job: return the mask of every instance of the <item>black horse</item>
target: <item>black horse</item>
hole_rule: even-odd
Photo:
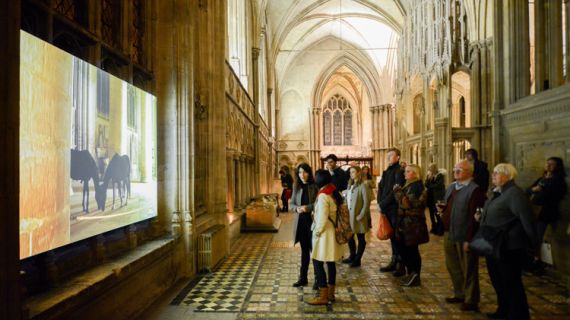
[[[107,195],[107,189],[110,182],[112,184],[113,196],[112,209],[114,209],[115,197],[115,187],[117,187],[120,201],[120,207],[123,207],[123,190],[125,195],[125,201],[124,205],[127,205],[127,200],[130,196],[130,158],[126,155],[120,156],[115,154],[107,167],[104,175],[102,184],[99,186],[100,192],[96,193],[96,199],[99,209],[103,211],[105,210],[106,199]]]
[[[70,174],[71,179],[78,180],[83,182],[83,191],[82,200],[83,212],[89,212],[89,180],[93,179],[93,181],[95,188],[96,198],[98,193],[99,181],[98,168],[93,158],[88,150],[79,150],[71,149]]]

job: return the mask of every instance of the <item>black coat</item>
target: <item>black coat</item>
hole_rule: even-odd
[[[494,196],[488,200],[485,204],[483,216],[481,222],[481,226],[488,225],[496,228],[508,230],[507,243],[507,249],[511,250],[535,248],[538,244],[535,224],[536,220],[527,196],[523,190],[514,183],[514,181],[508,181],[502,188],[501,193],[494,193]]]
[[[437,201],[443,199],[445,194],[444,176],[439,173],[431,178],[427,178],[425,182],[425,186],[427,190],[427,200],[426,204],[429,206],[434,206]]]
[[[474,169],[473,178],[475,182],[478,185],[485,191],[483,192],[487,192],[489,188],[489,178],[490,176],[487,163],[479,160],[474,161]]]
[[[348,181],[348,176],[344,170],[341,169],[343,168],[338,167],[332,171],[335,173],[332,176],[332,184],[334,184],[337,190],[340,192],[347,189]]]
[[[307,187],[309,204],[305,204],[310,211],[300,214],[296,212],[297,207],[302,206],[302,202],[303,188],[296,184],[294,186],[291,201],[291,210],[294,214],[293,229],[294,244],[303,240],[310,241],[312,236],[311,227],[313,221],[312,214],[317,193],[318,193],[318,189],[315,183],[310,183]]]
[[[546,223],[552,223],[558,220],[560,215],[559,204],[564,197],[567,191],[567,186],[563,177],[559,176],[554,176],[550,178],[542,177],[536,180],[527,190],[527,192],[530,196],[532,204],[540,206],[540,210],[538,219]],[[533,192],[532,188],[540,184],[543,189],[539,192]]]
[[[382,212],[388,214],[395,214],[397,211],[397,207],[398,207],[396,199],[394,198],[393,187],[396,183],[403,187],[405,183],[405,179],[403,171],[399,163],[399,162],[389,166],[383,173],[382,177],[378,185],[377,200],[379,206]]]

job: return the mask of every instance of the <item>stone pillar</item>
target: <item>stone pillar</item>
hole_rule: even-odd
[[[501,3],[506,7],[504,11],[506,23],[503,24],[501,29],[509,36],[504,38],[505,44],[504,58],[506,90],[505,91],[505,103],[512,104],[521,98],[529,95],[530,91],[530,87],[529,83],[530,75],[529,46],[528,1],[524,0],[509,0]]]
[[[562,2],[559,0],[536,0],[534,4],[535,34],[535,80],[537,93],[561,85],[563,81],[562,30]]]
[[[240,185],[241,192],[240,207],[245,208],[247,204],[246,201],[248,195],[247,192],[247,176],[246,159],[245,155],[241,155],[243,156],[240,156],[240,172],[241,170]]]
[[[547,0],[548,4],[547,6],[548,22],[547,26],[548,32],[547,31],[548,38],[547,51],[549,56],[548,61],[549,88],[554,88],[559,86],[564,83],[563,74],[563,67],[562,28],[562,1],[558,0]],[[570,32],[567,28],[567,33]]]
[[[320,108],[313,107],[311,110],[311,121],[312,131],[311,129],[312,135],[310,145],[310,157],[309,161],[315,172],[319,168],[320,164],[320,156],[321,136],[321,132],[320,130],[322,125],[321,112]]]
[[[254,144],[254,179],[253,184],[254,190],[254,194],[259,194],[260,188],[260,141],[259,137],[260,133],[261,118],[259,114],[259,90],[260,86],[259,75],[259,62],[260,48],[256,48],[252,48],[253,86],[253,97],[254,105],[256,110],[254,118],[254,138],[253,136]]]
[[[229,213],[233,213],[235,206],[235,183],[234,185],[235,177],[235,172],[233,162],[233,152],[229,151],[227,154],[226,162],[227,168],[227,184],[228,188],[227,197],[227,208]]]
[[[493,66],[494,71],[493,82],[493,101],[490,119],[491,125],[491,142],[492,148],[491,159],[488,159],[490,167],[492,166],[500,161],[501,148],[500,135],[500,111],[504,106],[505,97],[504,70],[504,47],[505,43],[503,37],[503,15],[503,4],[497,1],[492,3],[494,7],[493,14],[494,21],[493,36],[494,41],[493,56],[495,58]]]
[[[234,174],[234,179],[236,179],[232,182],[233,190],[233,206],[235,210],[241,208],[241,187],[240,189],[241,181],[241,169],[239,163],[239,156],[234,152],[232,156],[232,170]]]
[[[565,70],[566,77],[565,79],[565,83],[570,83],[570,0],[564,0],[565,8],[565,25],[564,27],[566,31],[565,36],[565,59],[566,63]]]
[[[159,148],[158,152],[159,162],[159,202],[159,221],[165,230],[170,230],[174,234],[183,238],[184,248],[184,259],[180,271],[187,277],[195,272],[195,259],[193,245],[194,230],[193,225],[193,207],[194,191],[193,187],[194,171],[194,128],[193,51],[192,44],[193,40],[191,6],[190,1],[180,0],[173,3],[166,2],[160,4],[158,10],[158,34],[171,34],[173,37],[157,37],[157,56],[167,58],[156,60],[157,94],[159,103],[158,108],[158,120]]]
[[[19,190],[20,186],[19,163],[20,158],[19,143],[20,99],[20,30],[21,4],[19,0],[13,1],[1,1],[0,7],[0,57],[4,64],[3,70],[0,74],[0,100],[3,104],[3,110],[0,119],[0,139],[4,154],[0,177],[0,240],[3,245],[0,248],[0,302],[0,313],[4,319],[22,319],[20,287],[19,244]]]
[[[471,108],[470,112],[471,116],[471,127],[478,128],[473,141],[471,141],[472,147],[480,151],[481,151],[480,135],[481,131],[480,127],[482,114],[481,97],[481,55],[479,43],[473,43],[471,46],[471,71],[470,84],[471,88],[470,92],[471,102]]]
[[[493,85],[492,87],[494,72],[492,58],[493,42],[490,38],[482,42],[480,54],[481,65],[480,72],[481,85],[480,106],[481,104],[479,122],[480,127],[478,132],[480,157],[486,161],[492,160],[492,145],[490,124],[488,116],[492,109]]]
[[[201,219],[221,224],[227,224],[226,205],[226,197],[227,187],[225,179],[226,167],[226,127],[227,115],[225,85],[225,69],[227,28],[226,1],[199,1],[195,22],[197,43],[195,70],[196,77],[201,96],[204,96],[205,111],[203,117],[205,122],[204,129],[205,141],[204,156],[207,160],[205,164],[205,184],[199,187],[205,188],[204,193],[207,214],[200,216]]]

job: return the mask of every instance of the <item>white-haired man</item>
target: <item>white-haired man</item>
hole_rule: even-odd
[[[444,249],[446,266],[451,278],[454,290],[454,296],[444,299],[449,303],[462,303],[461,310],[466,311],[477,311],[480,298],[480,293],[478,271],[478,256],[469,251],[468,245],[474,235],[478,225],[475,219],[476,208],[483,206],[485,199],[485,191],[475,183],[473,178],[474,168],[473,163],[467,160],[461,160],[454,166],[453,171],[455,181],[448,186],[444,198],[445,205],[437,208],[442,211],[442,218],[444,226]]]

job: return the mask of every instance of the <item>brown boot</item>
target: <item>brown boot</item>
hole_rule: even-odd
[[[335,301],[335,285],[330,285],[329,283],[328,288],[328,301],[333,302]]]
[[[327,305],[328,303],[328,288],[324,287],[326,288],[319,288],[319,296],[314,298],[309,301],[308,300],[308,304],[313,305]]]

